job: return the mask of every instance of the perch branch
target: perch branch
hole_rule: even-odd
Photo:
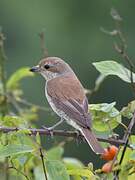
[[[28,135],[36,135],[37,133],[41,135],[43,135],[52,136],[53,133],[53,136],[58,136],[68,137],[79,138],[83,138],[83,136],[81,134],[77,135],[79,134],[75,131],[71,131],[57,130],[50,131],[45,129],[39,129],[31,128],[25,129],[14,127],[0,127],[0,132],[7,133],[12,132],[16,132],[22,130],[28,130],[28,133],[26,132]],[[97,137],[98,140],[102,142],[105,142],[116,145],[124,145],[125,143],[126,142],[120,139],[107,138],[103,138]],[[129,147],[129,144],[128,145]]]

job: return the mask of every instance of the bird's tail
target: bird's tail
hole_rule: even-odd
[[[81,132],[84,137],[91,148],[96,154],[103,154],[104,152],[104,150],[102,146],[101,146],[93,132],[89,129],[83,128],[81,128]]]

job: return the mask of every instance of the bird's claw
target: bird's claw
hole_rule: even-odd
[[[111,138],[118,139],[119,139],[119,135],[115,133],[114,133],[108,137],[111,139]]]
[[[47,130],[50,134],[50,135],[53,139],[53,129],[55,128],[51,127],[42,126],[43,128],[43,129]]]

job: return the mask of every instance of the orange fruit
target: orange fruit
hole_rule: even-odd
[[[104,151],[104,154],[101,155],[101,158],[108,161],[113,160],[113,159],[118,151],[118,148],[116,146],[113,145],[109,146],[109,147],[104,149],[105,153]]]
[[[106,173],[110,173],[112,170],[112,161],[110,161],[108,162],[103,165],[101,171],[102,169],[102,172]]]

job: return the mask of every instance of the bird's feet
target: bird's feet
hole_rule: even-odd
[[[53,133],[54,127],[53,126],[51,127],[42,126],[43,129],[47,130],[50,134],[51,137],[53,137]]]
[[[43,128],[49,132],[50,132],[51,137],[53,137],[53,130],[63,122],[64,120],[62,117],[61,120],[57,122],[57,123],[50,127],[42,126]]]

